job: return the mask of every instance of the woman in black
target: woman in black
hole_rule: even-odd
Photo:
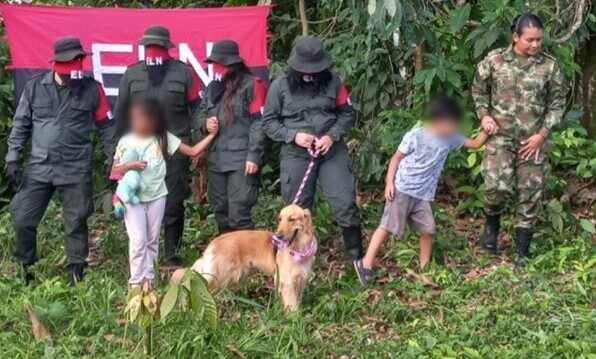
[[[207,158],[208,174],[208,195],[213,206],[220,233],[236,230],[252,228],[251,210],[256,202],[259,184],[259,176],[265,141],[261,121],[261,112],[266,96],[266,87],[260,79],[253,76],[240,56],[237,43],[231,40],[223,40],[215,44],[207,62],[213,65],[214,79],[203,92],[201,117],[200,121],[203,131],[212,132],[219,128],[218,135],[210,147]]]

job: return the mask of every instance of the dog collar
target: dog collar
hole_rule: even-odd
[[[312,240],[307,248],[303,251],[302,252],[294,250],[290,250],[290,254],[294,259],[295,261],[300,263],[311,257],[316,253],[317,249],[317,244],[316,240]]]
[[[290,256],[292,256],[296,262],[302,262],[316,254],[317,248],[317,244],[316,240],[312,240],[307,248],[303,251],[299,251],[291,249],[289,252]],[[279,251],[283,250],[289,247],[291,241],[286,241],[282,239],[278,236],[274,234],[272,237],[272,242],[275,248]]]

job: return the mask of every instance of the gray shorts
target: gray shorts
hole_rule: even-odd
[[[395,196],[393,201],[387,201],[384,208],[384,212],[379,226],[384,229],[399,237],[402,236],[407,223],[413,231],[425,234],[435,234],[435,221],[429,201],[421,200],[395,190]]]

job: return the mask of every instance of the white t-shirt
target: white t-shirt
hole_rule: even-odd
[[[147,167],[140,173],[145,186],[139,194],[140,202],[149,202],[169,194],[165,183],[166,169],[166,164],[157,138],[153,136],[144,138],[130,133],[121,138],[117,145],[114,157],[115,163],[118,164],[126,151],[130,149],[136,150],[140,157],[139,160],[147,162]],[[167,137],[168,146],[167,151],[169,155],[173,155],[179,148],[181,141],[179,138],[168,132]]]

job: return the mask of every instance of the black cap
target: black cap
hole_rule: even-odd
[[[172,48],[176,46],[171,42],[170,37],[170,33],[168,29],[162,26],[158,25],[154,25],[147,28],[144,32],[142,37],[139,42],[140,45],[146,46],[151,45],[155,45],[167,48]]]
[[[326,70],[331,66],[332,62],[331,58],[325,50],[320,39],[314,36],[302,36],[297,41],[291,53],[288,63],[291,68],[299,72],[306,73],[317,73]]]
[[[214,44],[210,55],[206,60],[207,63],[211,63],[215,62],[227,66],[234,64],[243,62],[243,60],[239,53],[239,46],[235,41],[231,40],[221,40]]]
[[[75,37],[64,37],[57,40],[54,44],[54,56],[52,60],[56,62],[65,62],[70,61],[80,56],[90,55],[91,53],[84,51],[84,50],[79,39]]]

